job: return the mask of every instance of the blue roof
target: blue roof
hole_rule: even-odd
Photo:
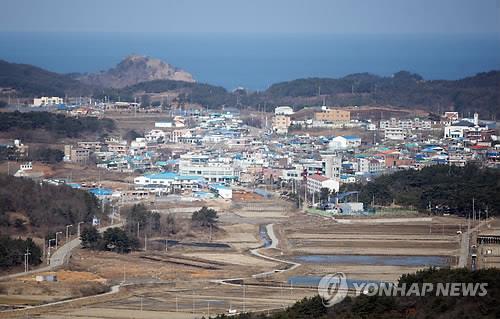
[[[175,173],[171,172],[160,172],[162,173],[158,173],[145,175],[146,178],[153,179],[175,179],[179,176]]]
[[[203,180],[205,179],[201,176],[182,175],[180,175],[176,177],[176,179],[185,180]]]
[[[222,184],[218,183],[213,183],[215,184],[211,184],[210,187],[214,189],[228,189],[229,191],[230,187],[228,187]]]
[[[76,183],[68,183],[66,184],[72,188],[76,189],[80,189],[82,186],[80,184]]]
[[[351,140],[361,139],[360,137],[356,136],[349,135],[347,136],[342,136],[346,139]]]
[[[89,192],[97,196],[103,196],[112,195],[113,191],[111,189],[103,188],[93,188],[95,189],[90,189]]]

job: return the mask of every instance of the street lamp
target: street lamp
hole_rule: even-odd
[[[58,235],[63,233],[61,232],[61,230],[60,232],[56,232],[55,237],[56,235],[55,242],[55,248],[57,251],[58,247]]]
[[[81,223],[80,221],[77,225],[77,229],[78,239],[80,236],[80,225],[84,223],[83,220]]]
[[[56,241],[56,239],[49,239],[48,242],[48,252],[47,263],[49,266],[50,262],[50,257],[51,253],[50,255],[51,249],[51,241]]]
[[[70,225],[66,225],[66,242],[68,242],[69,236],[69,228],[73,226],[71,223]]]

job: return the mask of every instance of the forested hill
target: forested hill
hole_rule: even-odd
[[[274,84],[264,94],[279,104],[293,104],[293,101],[315,101],[319,104],[324,97],[327,105],[387,105],[411,108],[415,107],[427,109],[434,112],[449,110],[454,110],[465,114],[477,111],[481,113],[485,118],[500,117],[500,71],[493,71],[484,73],[458,80],[426,80],[417,74],[401,71],[390,77],[383,77],[366,73],[355,74],[336,79],[328,78],[315,78],[301,79]]]
[[[91,194],[84,190],[73,189],[68,186],[58,186],[35,182],[33,180],[15,177],[8,175],[0,174],[0,233],[4,234],[13,233],[34,233],[41,231],[48,230],[52,232],[57,231],[62,231],[66,225],[71,224],[75,225],[81,221],[90,222],[93,216],[100,216],[101,212],[98,200]]]
[[[419,75],[404,71],[397,72],[392,76],[384,77],[367,73],[352,74],[341,78],[308,78],[273,84],[267,90],[258,92],[249,92],[242,90],[231,92],[221,87],[208,84],[168,80],[158,80],[143,82],[119,89],[105,88],[95,84],[90,85],[80,82],[73,77],[47,71],[30,65],[9,63],[0,59],[0,88],[10,88],[16,90],[18,97],[29,97],[45,95],[70,96],[90,95],[97,98],[109,97],[117,99],[133,101],[135,97],[145,94],[172,91],[180,94],[179,101],[185,103],[196,103],[212,108],[217,108],[223,105],[230,107],[253,107],[267,105],[268,111],[277,105],[290,105],[298,109],[304,106],[322,105],[323,101],[328,105],[338,106],[367,105],[389,106],[426,109],[436,113],[453,109],[464,114],[479,112],[482,118],[500,118],[500,70],[482,73],[459,80],[425,80]]]
[[[372,319],[399,319],[410,318],[414,319],[429,318],[445,319],[454,318],[470,318],[479,319],[500,318],[500,305],[498,301],[500,294],[499,284],[500,276],[500,271],[494,268],[477,270],[473,272],[466,269],[438,269],[430,268],[411,274],[403,275],[397,284],[400,288],[405,286],[409,296],[389,296],[377,293],[364,294],[354,297],[349,296],[339,303],[328,308],[324,306],[322,299],[318,296],[306,298],[283,310],[269,314],[263,313],[245,313],[231,317],[237,319]],[[453,283],[466,284],[470,286],[477,284],[483,284],[486,290],[486,295],[479,296],[479,291],[476,296],[467,295],[464,290],[444,297],[437,292],[437,283],[444,283],[449,285]],[[410,293],[410,287],[414,284],[418,285],[418,290],[422,291],[423,283],[431,284],[431,291],[420,296],[415,293]],[[214,319],[227,319],[228,315],[217,315]]]
[[[343,190],[355,190],[360,191],[359,198],[366,206],[370,206],[374,200],[375,205],[389,205],[394,204],[405,207],[415,208],[421,211],[428,211],[429,205],[434,213],[448,213],[466,216],[472,212],[472,202],[475,201],[475,210],[477,214],[480,210],[482,216],[486,217],[486,210],[490,216],[500,215],[500,170],[483,168],[472,165],[463,167],[443,165],[437,165],[424,168],[420,171],[412,170],[402,171],[387,175],[383,175],[365,185],[357,184],[347,184]]]
[[[88,86],[68,76],[48,71],[32,65],[11,63],[0,59],[0,88],[13,89],[16,91],[16,96],[22,97],[45,96],[59,96],[64,97],[66,94],[74,96],[83,96],[92,94],[92,89]]]

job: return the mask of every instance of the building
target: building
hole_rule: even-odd
[[[340,186],[339,181],[334,180],[322,175],[316,174],[312,175],[307,178],[307,192],[310,193],[318,193],[320,192],[322,188],[327,188],[331,191],[334,192],[338,192]]]
[[[340,179],[342,164],[342,159],[341,157],[336,155],[329,154],[327,155],[322,155],[322,157],[324,165],[324,175],[327,177],[338,181]]]
[[[492,128],[485,124],[480,122],[478,113],[475,113],[473,119],[464,119],[460,121],[451,123],[451,124],[445,126],[444,134],[444,138],[455,139],[462,139],[466,138],[474,141],[481,140],[481,132],[488,131]]]
[[[402,140],[406,139],[408,133],[408,129],[397,127],[388,127],[384,129],[384,136],[386,140]]]
[[[359,147],[361,144],[361,138],[356,136],[338,136],[334,138],[329,142],[329,149],[333,151],[338,150],[350,149]]]
[[[203,177],[210,182],[220,182],[231,183],[238,179],[237,173],[228,159],[218,157],[217,159],[213,158],[209,155],[205,155],[188,153],[180,156],[179,167],[179,174],[182,175]]]
[[[65,145],[64,150],[64,160],[67,161],[83,164],[88,162],[90,155],[90,150],[85,148],[76,147],[76,148],[71,145]]]
[[[175,173],[169,172],[163,172],[161,173],[150,174],[134,178],[134,183],[136,188],[143,189],[148,189],[155,192],[169,192],[176,189],[197,189],[200,183],[204,182],[204,178],[197,176],[189,176],[179,175]]]
[[[48,106],[59,105],[64,104],[64,102],[63,98],[55,97],[42,97],[40,98],[35,98],[33,101],[33,106],[37,107]]]
[[[366,173],[372,173],[372,174],[381,172],[385,170],[385,161],[383,160],[375,159],[363,158],[359,158],[358,161],[358,168],[359,172]]]
[[[428,120],[423,120],[419,118],[409,119],[400,119],[392,118],[389,120],[381,120],[379,124],[380,129],[384,130],[390,128],[399,128],[407,130],[430,130],[432,127],[432,122]]]
[[[279,106],[275,108],[275,115],[293,115],[294,113],[293,108],[289,106]]]
[[[77,144],[78,148],[87,149],[93,152],[97,152],[101,151],[102,146],[101,142],[97,141],[92,141],[86,142],[88,141],[84,141],[80,142],[77,142]]]
[[[291,124],[291,120],[289,116],[283,115],[277,115],[273,117],[272,125],[273,131],[277,133],[278,134],[287,134],[288,132],[288,128],[289,128]]]
[[[316,112],[315,115],[315,121],[332,122],[349,122],[350,120],[350,111],[343,110],[339,109],[332,109],[326,108],[320,112]]]

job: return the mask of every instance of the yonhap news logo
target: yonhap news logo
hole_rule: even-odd
[[[334,274],[330,274],[322,277],[318,285],[318,292],[323,301],[324,307],[330,307],[342,301],[347,295],[349,289],[357,296],[363,294],[369,296],[391,296],[414,297],[439,296],[440,297],[482,297],[487,295],[487,291],[488,283],[466,283],[462,282],[440,283],[411,283],[413,284],[402,283],[399,285],[383,282],[379,283],[369,282],[352,282],[352,287],[348,287],[347,281],[347,277],[342,271]]]
[[[327,275],[322,277],[318,285],[318,293],[322,299],[323,305],[326,307],[330,307],[340,302],[347,296],[348,288],[347,282],[347,278],[345,274],[341,272],[336,272],[338,273]]]

